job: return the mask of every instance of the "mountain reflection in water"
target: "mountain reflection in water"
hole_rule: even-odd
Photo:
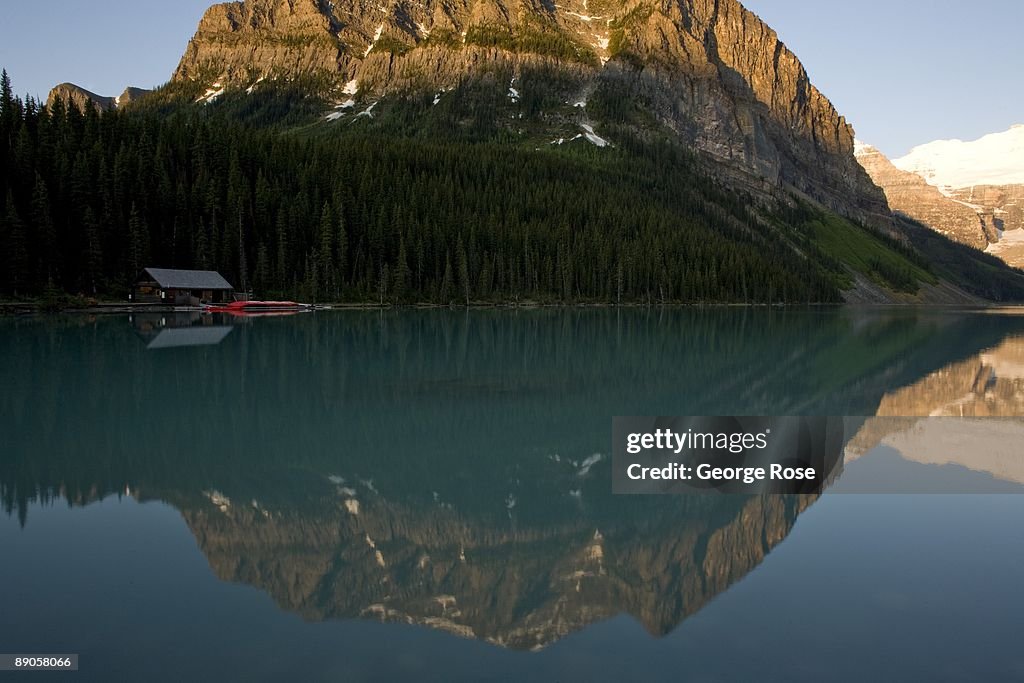
[[[846,448],[845,460],[847,467],[880,446],[891,448],[908,462],[935,467],[953,466],[989,475],[997,481],[1024,485],[1024,375],[1024,336],[1010,336],[998,344],[966,359],[951,363],[925,376],[908,386],[897,388],[883,396],[875,416],[867,421]]]
[[[191,321],[180,330],[227,328],[216,344],[176,347],[149,354],[123,318],[0,319],[0,352],[7,386],[0,399],[5,456],[0,462],[0,493],[6,510],[30,526],[29,502],[62,498],[77,506],[124,491],[140,500],[163,500],[178,509],[218,578],[263,589],[281,607],[310,620],[357,618],[421,624],[513,648],[537,649],[600,620],[628,612],[655,636],[665,634],[755,568],[787,535],[814,497],[617,497],[610,494],[610,419],[619,414],[899,416],[907,421],[867,422],[846,448],[849,463],[883,443],[922,464],[931,462],[899,438],[924,414],[1021,415],[1024,317],[940,311],[774,310],[696,310],[418,311],[321,313],[227,327],[226,320]],[[965,464],[1020,483],[1022,474],[976,458]],[[924,453],[936,454],[938,440],[925,442]]]

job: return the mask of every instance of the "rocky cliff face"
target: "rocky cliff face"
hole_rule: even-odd
[[[1012,185],[983,185],[957,189],[951,191],[953,198],[970,206],[977,212],[985,228],[986,235],[992,237],[984,250],[1000,258],[1010,265],[1019,268],[1024,268],[1024,184]]]
[[[1024,229],[1024,183],[1014,185],[982,185],[950,190],[952,198],[974,208],[985,225],[987,234],[995,234]]]
[[[977,212],[966,204],[943,195],[938,188],[929,184],[919,175],[896,168],[889,159],[873,146],[858,142],[856,149],[856,158],[877,185],[883,189],[891,208],[929,226],[956,241],[983,250],[988,246],[991,238],[997,238],[997,232],[986,232],[986,226]]]
[[[904,157],[891,161],[870,145],[858,144],[856,157],[876,184],[884,190],[891,208],[905,214],[961,243],[992,253],[1012,266],[1024,267],[1024,125],[1018,125],[1005,132],[989,135],[972,142],[938,141],[917,147]]]
[[[72,83],[62,83],[51,89],[47,99],[47,106],[51,106],[58,97],[64,102],[74,104],[79,110],[83,111],[90,106],[102,111],[114,109],[125,105],[151,91],[133,87],[129,87],[120,95],[116,97],[101,96]]]
[[[533,68],[555,68],[575,83],[576,114],[587,123],[586,99],[597,87],[610,86],[623,97],[642,100],[661,123],[732,173],[749,174],[751,187],[766,179],[770,187],[791,187],[854,219],[888,226],[888,210],[885,200],[853,158],[853,130],[811,82],[798,59],[780,42],[775,32],[734,0],[685,0],[669,3],[604,0],[569,0],[565,4],[470,0],[368,4],[358,0],[246,0],[213,6],[206,12],[175,73],[176,81],[196,81],[215,94],[227,88],[252,88],[262,79],[312,76],[333,84],[339,98],[357,94],[373,99],[409,89],[440,91],[485,74],[512,73],[512,79]]]

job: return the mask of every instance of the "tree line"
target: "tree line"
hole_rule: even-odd
[[[586,302],[838,302],[835,279],[764,226],[746,197],[728,193],[697,171],[685,151],[623,137],[615,149],[596,150],[584,144],[540,150],[499,142],[463,142],[369,131],[317,134],[257,127],[197,106],[170,112],[80,110],[57,99],[49,108],[30,97],[15,97],[4,71],[0,101],[0,292],[6,298],[34,297],[50,291],[123,298],[143,266],[213,269],[259,296],[286,296],[305,300],[440,304],[507,301]]]

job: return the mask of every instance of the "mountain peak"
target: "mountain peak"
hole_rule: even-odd
[[[67,104],[71,103],[84,112],[90,106],[100,110],[108,110],[116,107],[116,103],[114,98],[99,95],[73,83],[65,82],[53,87],[47,96],[47,106],[52,107],[56,99],[60,98]]]
[[[83,111],[90,106],[102,111],[115,109],[125,105],[151,91],[129,86],[119,95],[115,97],[99,95],[73,83],[65,82],[53,87],[47,96],[47,106],[50,107],[58,97],[66,103],[73,103],[79,110]]]
[[[173,79],[199,84],[198,92],[245,91],[261,79],[312,77],[331,98],[348,101],[342,94],[345,83],[359,82],[358,99],[373,100],[414,91],[447,92],[473,80],[520,79],[516,89],[527,98],[523,74],[543,73],[545,82],[565,91],[556,94],[563,101],[578,102],[581,94],[605,88],[615,99],[643,106],[661,126],[738,178],[744,174],[761,177],[747,185],[792,188],[847,216],[873,224],[887,224],[889,212],[884,199],[853,159],[853,129],[811,82],[801,62],[778,39],[777,33],[735,0],[681,0],[668,6],[607,0],[566,0],[565,4],[543,3],[510,6],[502,0],[452,0],[370,6],[356,0],[247,0],[212,6],[204,15],[177,68]],[[342,110],[324,117],[331,123],[347,116]]]
[[[892,162],[897,168],[920,175],[929,183],[950,196],[954,190],[981,186],[1024,185],[1024,125],[1016,124],[1005,131],[986,135],[974,141],[950,140],[940,140],[915,147],[907,155]]]

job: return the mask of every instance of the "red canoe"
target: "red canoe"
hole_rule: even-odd
[[[302,304],[291,301],[258,301],[237,301],[226,304],[220,305],[207,306],[205,310],[214,313],[255,313],[299,311],[311,306],[308,304]]]

